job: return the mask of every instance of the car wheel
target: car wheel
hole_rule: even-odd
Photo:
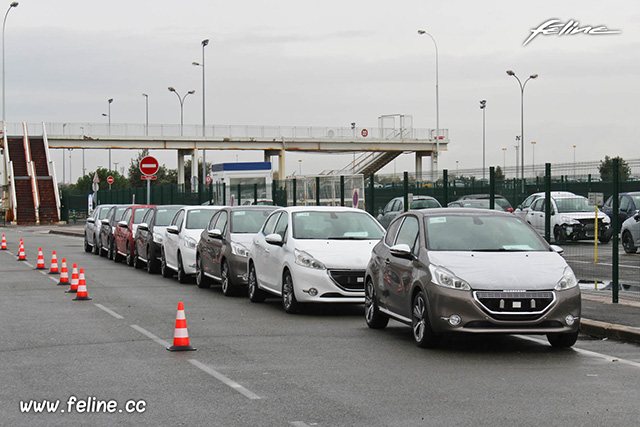
[[[119,263],[122,259],[122,256],[118,253],[117,248],[115,241],[112,242],[113,250],[113,260],[115,263]]]
[[[180,283],[184,284],[188,282],[189,278],[187,274],[185,273],[182,260],[181,255],[179,252],[177,255],[177,264],[178,269],[177,274],[177,279]]]
[[[201,258],[198,254],[196,262],[196,283],[199,288],[209,288],[211,283],[210,279],[206,276],[205,276]]]
[[[251,302],[256,303],[262,302],[266,299],[266,295],[258,286],[256,273],[254,264],[250,262],[248,280],[248,285],[247,290],[248,296]]]
[[[561,227],[556,226],[553,233],[554,235],[554,241],[557,243],[564,242],[565,240],[565,236],[564,232],[559,228]]]
[[[440,336],[435,333],[432,328],[429,320],[427,302],[424,292],[420,291],[414,296],[412,307],[412,326],[414,339],[418,347],[425,348],[434,348],[440,340]]]
[[[576,343],[578,336],[578,331],[571,333],[559,333],[547,334],[547,338],[549,342],[553,347],[560,348],[567,348],[572,346]]]
[[[236,286],[231,282],[228,264],[224,259],[221,266],[221,287],[222,291],[225,296],[232,296],[236,294]]]
[[[143,267],[143,263],[139,256],[137,249],[137,247],[134,242],[134,250],[133,261],[133,265],[135,269],[139,269]]]
[[[84,251],[87,252],[91,252],[92,250],[92,248],[90,244],[89,244],[87,239],[85,235],[84,242]]]
[[[637,247],[635,247],[631,233],[628,231],[626,229],[622,236],[622,245],[624,249],[625,252],[629,254],[633,254],[637,251]]]
[[[295,297],[295,293],[294,284],[290,272],[286,271],[283,277],[282,296],[282,304],[285,311],[290,314],[297,313],[299,305]]]
[[[112,239],[110,241],[109,239],[109,244],[107,253],[107,257],[109,260],[113,260],[114,252],[114,243]]]
[[[100,240],[96,237],[94,240],[94,244],[92,250],[93,254],[97,255],[101,255],[102,250],[98,243],[99,241]]]
[[[126,245],[126,264],[129,266],[133,266],[134,264],[134,255],[128,242]]]
[[[165,253],[163,249],[162,251],[161,260],[161,268],[160,266],[161,273],[164,278],[169,278],[173,276],[173,271],[167,266]]]
[[[147,247],[147,263],[146,267],[147,271],[149,274],[153,274],[157,273],[158,269],[158,261],[151,252],[149,247]]]
[[[386,327],[389,321],[389,317],[381,313],[376,302],[373,281],[368,280],[365,287],[365,318],[368,326],[373,329],[382,329]]]

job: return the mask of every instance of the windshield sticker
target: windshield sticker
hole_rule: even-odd
[[[347,237],[364,238],[368,237],[369,232],[363,231],[365,232],[345,232],[343,235],[343,237]]]
[[[237,211],[232,213],[234,217],[239,216],[243,216],[247,213],[244,211]]]
[[[307,212],[303,212],[301,213],[297,213],[296,216],[299,217],[308,217],[309,215],[309,213]]]
[[[432,224],[442,223],[446,223],[446,217],[430,217],[429,219],[429,223]]]

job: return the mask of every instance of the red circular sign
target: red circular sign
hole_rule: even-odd
[[[145,156],[140,162],[139,168],[143,175],[155,175],[159,169],[159,165],[158,160],[151,156]]]
[[[114,183],[114,179],[113,176],[108,176],[107,178],[107,182],[108,184],[112,184]]]
[[[212,182],[212,180],[211,176],[207,176],[205,179],[206,183],[208,184]]]
[[[362,137],[367,137],[368,135],[368,130],[366,129],[362,129],[361,132]]]

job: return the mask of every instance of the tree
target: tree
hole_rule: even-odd
[[[105,168],[100,168],[96,171],[91,171],[86,175],[79,178],[75,184],[71,185],[68,189],[71,194],[88,194],[92,193],[92,185],[95,173],[97,172],[99,180],[100,189],[103,190],[110,188],[107,182],[107,177],[111,175],[114,178],[114,182],[111,186],[112,189],[117,189],[129,187],[129,183],[126,177],[123,176],[115,170],[110,171]]]
[[[631,171],[630,167],[626,161],[620,157],[610,158],[609,156],[605,156],[605,159],[600,163],[599,170],[600,176],[603,181],[613,181],[613,160],[618,158],[619,164],[618,168],[620,181],[627,181],[631,175]]]
[[[501,167],[497,165],[494,171],[494,176],[496,180],[503,180],[505,177],[504,173]]]

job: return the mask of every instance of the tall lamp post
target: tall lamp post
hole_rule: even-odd
[[[111,113],[110,108],[113,101],[113,98],[109,98],[111,99],[108,99],[108,113],[102,113],[102,116],[104,116],[108,118],[108,135],[111,135]],[[111,169],[111,148],[108,149],[109,165],[109,172]]]
[[[485,116],[486,100],[481,100],[480,103],[480,109],[482,110],[483,118],[483,182],[485,179],[485,171],[486,167],[485,160],[486,159],[485,152],[486,154],[485,145]]]
[[[436,91],[436,146],[435,161],[433,162],[432,173],[432,178],[434,181],[438,171],[439,145],[440,138],[439,133],[439,93],[438,62],[438,51],[437,44],[433,36],[424,30],[418,30],[418,35],[428,35],[434,43],[435,49],[435,75],[436,83],[435,87]]]
[[[205,47],[209,44],[209,39],[205,39],[201,41],[202,49],[202,63],[195,62],[191,63],[195,66],[202,66],[202,133],[203,137],[206,136],[206,132],[205,128],[206,124],[205,105],[206,107],[205,96]],[[203,147],[202,173],[203,184],[206,184],[206,151]]]
[[[180,104],[180,124],[181,136],[183,136],[183,111],[184,101],[187,96],[195,93],[195,90],[191,90],[187,92],[184,96],[181,97],[175,89],[175,88],[170,86],[168,89],[171,92],[175,93],[179,100]]]
[[[536,177],[535,166],[535,149],[536,141],[531,141],[532,147],[532,170],[534,178]]]
[[[149,107],[148,94],[144,93],[141,94],[145,97],[145,113],[146,111],[145,117],[146,121],[145,122],[145,135],[148,136],[149,122]]]
[[[513,76],[518,82],[521,90],[521,133],[520,137],[521,153],[521,169],[522,189],[523,193],[525,191],[524,168],[524,92],[526,85],[529,80],[537,78],[539,74],[532,74],[522,83],[515,73],[515,72],[511,70],[507,70],[506,72],[509,76]]]
[[[574,143],[573,148],[573,176],[575,182],[576,176],[576,146]]]
[[[2,37],[2,118],[3,122],[6,122],[5,97],[5,32],[6,22],[8,15],[12,8],[17,7],[19,3],[14,1],[9,6],[5,14],[3,22]]]
[[[505,147],[502,148],[503,154],[503,173],[506,179],[506,154],[507,148]]]

